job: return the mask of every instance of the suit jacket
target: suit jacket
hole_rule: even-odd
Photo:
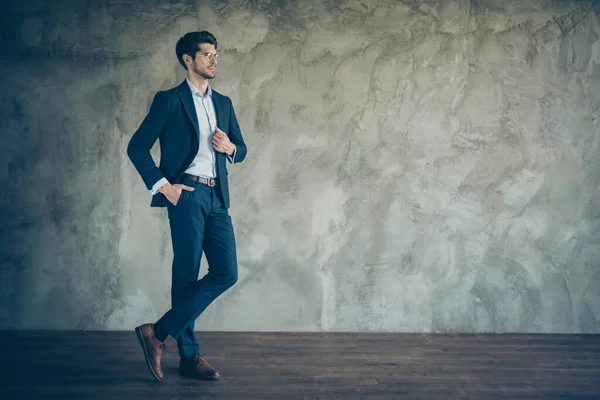
[[[164,177],[171,183],[177,183],[198,152],[199,146],[199,127],[192,94],[185,80],[179,86],[165,91],[160,91],[155,95],[149,112],[129,142],[127,149],[128,155],[149,190],[158,181]],[[246,157],[247,151],[230,98],[212,90],[212,97],[217,120],[217,126],[226,133],[230,140],[236,147],[234,163],[241,162]],[[228,179],[225,154],[215,151],[217,179],[217,189],[221,193],[225,206],[229,209],[229,196]],[[164,207],[169,202],[163,194],[158,193],[152,196],[151,207]],[[158,138],[161,154],[159,166],[157,167],[149,152]]]

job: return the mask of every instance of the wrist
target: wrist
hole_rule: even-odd
[[[158,191],[159,192],[163,194],[165,194],[165,188],[166,190],[168,186],[172,186],[168,182],[166,183],[159,188]]]

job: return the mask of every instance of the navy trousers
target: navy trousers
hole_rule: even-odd
[[[176,207],[169,203],[168,209],[174,258],[172,266],[172,287],[171,292],[172,308],[157,322],[167,333],[176,338],[180,357],[189,358],[199,354],[199,345],[194,335],[194,325],[196,319],[214,299],[236,283],[237,279],[237,262],[234,233],[231,219],[216,188],[184,179],[181,183],[195,188],[192,192],[183,190]],[[198,280],[201,258],[204,251],[208,265],[208,272],[202,279]]]

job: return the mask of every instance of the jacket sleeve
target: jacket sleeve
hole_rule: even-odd
[[[151,149],[163,130],[169,117],[170,112],[168,95],[164,92],[158,92],[155,96],[151,105],[149,112],[137,130],[133,135],[127,147],[127,153],[134,166],[142,178],[147,188],[151,190],[153,185],[165,177],[156,165],[150,153]]]
[[[236,147],[232,163],[237,163],[241,162],[245,159],[247,152],[247,148],[243,139],[242,135],[231,100],[229,98],[230,110],[230,118],[229,125],[230,131],[228,132],[228,136],[230,140]]]

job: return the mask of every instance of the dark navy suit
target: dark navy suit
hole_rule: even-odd
[[[217,186],[211,187],[183,178],[183,174],[197,155],[199,147],[199,125],[190,87],[185,82],[170,90],[158,92],[154,98],[148,114],[132,137],[127,149],[127,153],[148,189],[164,177],[171,183],[182,183],[195,189],[191,192],[183,190],[175,207],[159,192],[152,197],[151,206],[167,207],[169,218],[174,258],[172,268],[172,286],[171,290],[172,308],[156,323],[177,340],[180,356],[186,358],[192,357],[200,352],[193,332],[195,320],[210,303],[237,281],[237,264],[234,233],[228,210],[230,203],[225,153],[215,152]],[[219,128],[226,133],[230,140],[236,147],[234,163],[242,162],[247,151],[230,98],[212,90],[212,99]],[[150,155],[150,150],[158,138],[162,155],[158,167]],[[209,267],[208,273],[198,281],[201,256],[204,251]]]

